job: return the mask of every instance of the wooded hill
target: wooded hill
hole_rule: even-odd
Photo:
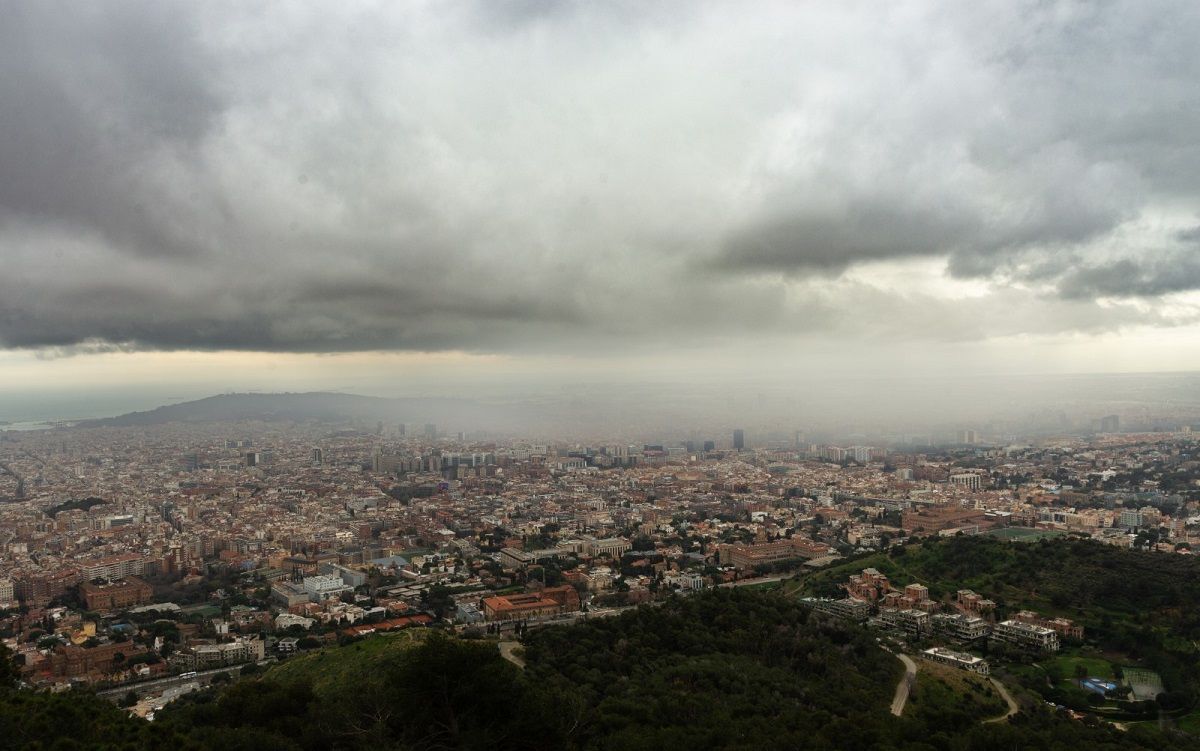
[[[768,592],[717,590],[631,611],[616,617],[529,632],[523,671],[501,658],[494,642],[457,638],[436,632],[407,642],[377,636],[312,655],[170,705],[153,724],[130,718],[102,699],[83,693],[49,695],[0,688],[0,737],[15,748],[206,749],[261,751],[269,749],[596,749],[940,749],[1198,749],[1200,744],[1190,736],[1139,727],[1124,733],[1055,716],[1038,703],[1006,723],[980,724],[997,706],[983,691],[976,700],[946,700],[951,691],[917,688],[917,707],[898,720],[887,709],[901,672],[900,662],[879,647],[870,631],[810,611],[794,599]]]

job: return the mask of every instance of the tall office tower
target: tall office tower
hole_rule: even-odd
[[[709,440],[703,441],[703,450],[706,452],[710,452],[715,450],[715,441]]]
[[[1120,423],[1119,416],[1115,415],[1109,415],[1100,419],[1100,428],[1101,432],[1110,433],[1120,432]]]
[[[323,464],[323,454],[322,449],[318,447],[314,447],[312,450],[312,460],[314,464],[319,465]]]
[[[977,434],[975,430],[961,430],[959,433],[959,443],[966,445],[973,445],[977,443]]]
[[[805,447],[807,441],[805,432],[801,430],[797,430],[794,434],[794,448],[801,449]]]
[[[425,424],[424,429],[424,434],[425,438],[430,439],[435,439],[437,436],[437,429],[436,424],[429,423],[431,424]]]
[[[736,450],[741,450],[745,448],[744,430],[740,429],[735,429],[733,432],[733,448]]]
[[[259,452],[246,452],[245,457],[246,467],[253,467],[259,465],[261,458]]]
[[[397,433],[399,437],[406,437],[406,427],[405,423],[401,423],[398,425],[398,429]]]

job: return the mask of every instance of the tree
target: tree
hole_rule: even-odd
[[[425,606],[431,610],[439,617],[448,617],[455,612],[456,607],[451,590],[446,586],[438,584],[425,591],[422,595]]]
[[[0,689],[15,686],[19,679],[19,672],[12,652],[2,643],[0,643]]]

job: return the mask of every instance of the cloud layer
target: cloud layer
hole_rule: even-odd
[[[957,340],[1064,331],[1089,333],[1196,321],[1188,294],[1200,288],[1200,46],[1200,5],[1139,0],[1125,3],[843,3],[823,5],[703,3],[670,6],[641,3],[347,3],[255,9],[241,3],[114,2],[92,7],[46,2],[7,2],[0,47],[0,346],[37,348],[239,349],[308,352],[368,350],[571,351],[803,334]]]

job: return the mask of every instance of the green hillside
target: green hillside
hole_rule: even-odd
[[[996,601],[1005,610],[1029,608],[1045,614],[1070,617],[1107,638],[1119,638],[1124,627],[1150,628],[1158,631],[1170,643],[1174,637],[1200,640],[1200,559],[1191,556],[1167,555],[1122,549],[1089,540],[1049,540],[1018,544],[983,536],[963,536],[935,539],[856,559],[802,578],[802,590],[815,594],[839,597],[840,583],[867,566],[879,569],[899,585],[915,581],[926,585],[935,599],[951,597],[960,588],[970,588]]]
[[[1087,540],[1060,539],[1035,542],[1008,542],[980,535],[936,539],[867,556],[804,576],[789,585],[788,590],[827,596],[844,596],[839,584],[865,567],[873,567],[888,575],[898,587],[914,581],[927,585],[933,598],[949,600],[959,588],[969,588],[997,602],[999,618],[1023,609],[1069,618],[1085,626],[1085,645],[1067,645],[1063,659],[1074,660],[1062,677],[1055,663],[1012,671],[1028,686],[1052,701],[1085,707],[1086,691],[1065,685],[1074,677],[1074,663],[1082,664],[1098,677],[1110,677],[1115,665],[1140,665],[1160,674],[1166,690],[1161,707],[1175,715],[1200,702],[1200,558],[1134,551]]]
[[[422,637],[384,635],[293,659],[265,673],[174,702],[152,724],[130,718],[91,694],[46,695],[0,687],[0,737],[29,749],[190,749],[306,751],[388,749],[568,750],[593,751],[681,748],[730,749],[888,749],[958,751],[965,749],[1200,749],[1197,738],[1140,724],[1123,733],[1109,726],[1070,720],[1029,701],[1010,720],[986,725],[1002,708],[991,688],[980,679],[932,669],[921,676],[902,718],[892,717],[888,708],[902,672],[899,661],[879,647],[870,631],[821,615],[778,593],[722,589],[646,606],[613,617],[530,631],[525,648],[525,671],[501,659],[494,641],[459,639],[432,629]]]
[[[311,651],[292,657],[270,668],[265,675],[266,679],[285,684],[308,684],[317,696],[327,696],[354,685],[383,664],[387,664],[424,639],[428,632],[418,629],[412,629],[391,633],[380,634],[347,645]]]

